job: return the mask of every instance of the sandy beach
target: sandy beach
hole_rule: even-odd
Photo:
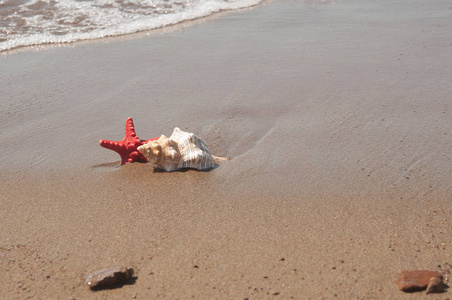
[[[399,271],[425,269],[447,273],[452,266],[452,8],[450,1],[299,1],[281,0],[222,14],[147,33],[35,50],[22,50],[0,56],[0,221],[0,299],[425,299],[425,292],[405,294],[395,284]],[[212,171],[155,172],[149,163],[133,163],[120,167],[119,155],[99,146],[99,139],[122,140],[126,118],[132,117],[141,140],[170,134],[176,126],[202,137],[214,154],[231,158]],[[93,292],[83,283],[84,274],[118,264],[135,268],[134,279],[122,287]],[[450,289],[444,293],[429,295],[427,299],[451,299]]]

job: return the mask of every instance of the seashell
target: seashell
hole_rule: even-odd
[[[158,139],[142,145],[137,148],[152,164],[158,168],[168,171],[173,171],[178,169],[189,168],[200,170],[211,169],[217,166],[218,163],[228,160],[228,158],[213,156],[204,141],[200,138],[192,133],[185,132],[176,127],[169,138],[163,135]]]

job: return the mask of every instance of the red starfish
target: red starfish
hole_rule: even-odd
[[[134,124],[132,118],[127,118],[125,125],[125,135],[122,141],[100,140],[100,146],[114,151],[118,153],[121,157],[121,166],[129,162],[145,162],[149,161],[137,150],[137,147],[152,140],[155,140],[159,138],[155,138],[148,140],[140,140],[135,132]]]

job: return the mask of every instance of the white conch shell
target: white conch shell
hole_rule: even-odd
[[[148,143],[138,147],[138,150],[153,164],[157,167],[169,171],[185,168],[191,168],[201,170],[215,168],[218,162],[229,160],[226,158],[212,156],[207,146],[203,140],[192,133],[185,132],[176,127],[169,138],[163,135],[158,139],[154,141],[149,141]]]

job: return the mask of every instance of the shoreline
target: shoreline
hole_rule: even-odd
[[[6,50],[0,51],[0,59],[3,58],[20,53],[27,52],[37,52],[57,48],[74,48],[83,45],[88,45],[94,43],[103,43],[101,44],[109,43],[122,42],[135,39],[144,38],[151,35],[169,33],[189,27],[199,25],[207,21],[212,18],[221,18],[222,15],[229,13],[236,13],[247,10],[270,3],[275,0],[262,0],[262,2],[250,6],[237,9],[229,9],[217,11],[207,16],[202,16],[191,19],[183,20],[173,24],[164,25],[151,29],[145,29],[134,32],[115,35],[110,35],[89,39],[82,39],[69,42],[62,42],[56,43],[52,42],[25,46],[19,46]]]
[[[4,277],[0,298],[151,299],[159,298],[260,299],[358,298],[423,299],[425,292],[407,294],[399,291],[395,283],[400,270],[425,269],[447,273],[451,268],[452,235],[449,228],[452,205],[451,169],[452,156],[451,63],[448,50],[452,28],[445,1],[429,4],[419,1],[407,11],[404,2],[381,3],[349,1],[310,10],[305,2],[275,1],[245,11],[229,13],[183,29],[110,43],[89,43],[70,48],[54,48],[38,52],[23,52],[0,59],[1,138],[0,217],[4,229],[0,233],[0,272]],[[119,167],[119,155],[99,146],[99,139],[120,140],[124,137],[124,121],[132,116],[139,139],[170,135],[174,127],[197,134],[206,142],[212,154],[232,158],[210,172],[154,172],[150,164],[134,163]],[[84,274],[116,265],[134,267],[136,280],[119,288],[92,292],[82,281]],[[434,295],[435,299],[450,299],[450,291]]]

